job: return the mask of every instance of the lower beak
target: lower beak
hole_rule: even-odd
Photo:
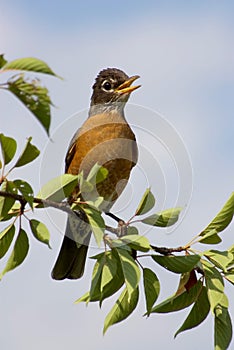
[[[115,91],[120,94],[125,94],[125,93],[129,94],[140,87],[142,85],[131,86],[132,83],[139,78],[141,77],[137,75],[131,77],[118,87]]]

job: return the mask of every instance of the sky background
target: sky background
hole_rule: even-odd
[[[139,144],[140,152],[139,164],[133,172],[129,185],[113,209],[126,220],[130,217],[146,187],[150,184],[157,199],[157,210],[181,204],[185,208],[181,220],[173,230],[148,230],[141,228],[154,244],[171,247],[185,244],[205,227],[226,201],[233,189],[234,164],[233,159],[234,140],[233,135],[234,49],[233,44],[234,28],[233,17],[234,3],[225,1],[121,1],[116,2],[104,1],[43,1],[39,2],[0,0],[0,50],[10,60],[21,57],[34,56],[47,62],[56,73],[63,77],[63,81],[55,78],[39,76],[49,89],[52,100],[56,107],[52,111],[51,142],[34,117],[10,94],[3,91],[0,95],[0,131],[18,140],[18,153],[28,136],[33,136],[33,141],[42,151],[41,157],[32,164],[13,173],[12,178],[23,178],[32,183],[36,192],[48,180],[62,173],[67,146],[74,132],[86,118],[93,81],[100,70],[107,67],[118,67],[130,75],[140,74],[142,87],[133,94],[126,109],[126,115],[134,130]],[[200,327],[182,334],[174,340],[173,335],[188,314],[188,310],[166,315],[153,315],[147,320],[142,317],[145,308],[142,294],[138,309],[126,321],[112,327],[102,337],[102,328],[105,316],[117,298],[105,302],[101,311],[97,305],[74,305],[74,301],[88,290],[92,263],[88,262],[83,280],[56,282],[51,279],[50,272],[58,252],[64,229],[66,216],[51,209],[36,214],[50,229],[52,251],[30,237],[31,246],[29,255],[22,266],[5,276],[1,283],[0,316],[0,341],[2,348],[7,350],[52,349],[61,350],[65,348],[106,349],[148,348],[193,349],[202,348],[208,350],[213,348],[213,321],[210,316]],[[147,261],[148,266],[154,267],[161,282],[160,301],[174,293],[179,277]],[[233,225],[222,234],[224,240],[217,248],[226,250],[233,242]],[[234,311],[233,290],[227,287],[232,315]],[[97,252],[94,246],[90,248],[90,255]],[[2,75],[0,81],[4,82],[7,77]]]

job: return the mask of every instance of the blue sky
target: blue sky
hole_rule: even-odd
[[[8,60],[20,57],[35,56],[44,60],[60,75],[64,77],[64,81],[40,76],[50,90],[52,99],[57,108],[53,109],[51,134],[54,142],[50,142],[34,118],[12,97],[4,92],[0,94],[1,131],[16,138],[22,147],[26,138],[32,134],[35,144],[44,149],[41,158],[30,167],[25,167],[22,173],[18,171],[15,176],[25,178],[34,185],[35,193],[47,180],[62,173],[65,151],[74,131],[86,117],[94,78],[100,69],[110,66],[121,68],[129,74],[140,74],[142,87],[134,93],[126,110],[127,118],[133,127],[140,146],[140,158],[138,167],[134,172],[129,186],[114,208],[126,219],[130,216],[146,186],[150,184],[157,199],[157,207],[181,205],[186,207],[182,220],[173,232],[153,231],[146,233],[157,245],[176,246],[187,242],[207,224],[221,207],[233,190],[234,163],[233,158],[233,93],[234,89],[233,2],[215,1],[122,1],[114,2],[106,1],[64,2],[60,1],[40,2],[2,0],[0,16],[0,45]],[[1,343],[5,349],[60,349],[77,347],[89,349],[150,348],[154,346],[176,349],[212,349],[212,322],[211,317],[199,328],[181,335],[174,341],[173,335],[185,318],[188,310],[177,315],[160,315],[143,320],[144,302],[142,297],[139,309],[126,322],[113,327],[103,339],[101,332],[104,318],[115,299],[105,304],[103,310],[99,310],[97,305],[84,306],[72,304],[88,288],[92,264],[88,263],[84,280],[58,283],[50,279],[50,271],[58,252],[65,223],[65,216],[51,210],[37,215],[51,230],[52,251],[31,239],[30,255],[23,266],[5,276],[1,284],[0,317]],[[162,282],[161,300],[174,292],[178,277],[157,268],[157,273]],[[224,241],[219,248],[224,250],[233,243],[233,227],[223,233]],[[229,287],[230,307],[234,315],[233,291]],[[132,202],[125,208],[130,197]]]
[[[58,26],[66,23],[68,31],[71,27],[88,26],[87,20],[98,27],[120,23],[128,19],[136,18],[149,15],[153,10],[155,14],[173,14],[173,13],[185,15],[189,12],[200,14],[207,10],[211,11],[224,11],[227,15],[225,3],[217,1],[209,1],[201,2],[191,1],[189,4],[185,1],[178,1],[174,2],[168,1],[145,1],[144,5],[139,1],[120,1],[111,3],[107,0],[102,0],[97,3],[93,1],[87,1],[83,2],[71,1],[66,4],[62,1],[45,1],[35,2],[32,7],[31,1],[23,1],[19,2],[13,1],[7,1],[8,7],[17,13],[23,13],[30,19],[35,23],[41,23],[45,24],[49,27]]]

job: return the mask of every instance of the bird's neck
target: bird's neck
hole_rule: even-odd
[[[97,104],[91,104],[90,106],[89,113],[89,117],[91,117],[98,114],[102,114],[106,113],[113,114],[117,114],[125,120],[124,111],[125,103],[119,102],[109,102],[111,103]]]

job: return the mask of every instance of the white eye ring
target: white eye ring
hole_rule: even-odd
[[[106,92],[111,92],[113,91],[113,87],[111,82],[108,80],[104,80],[102,84],[102,89]]]

